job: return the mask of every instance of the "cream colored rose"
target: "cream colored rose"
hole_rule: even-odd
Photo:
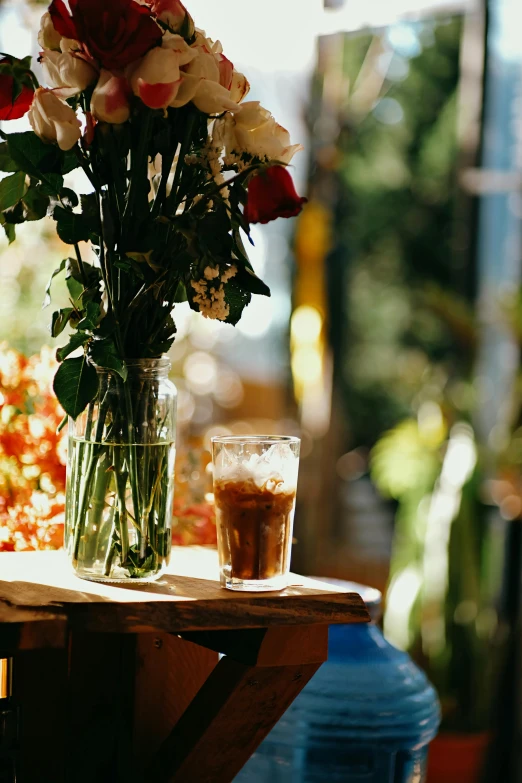
[[[182,77],[176,97],[169,105],[174,108],[179,108],[192,101],[196,94],[198,88],[201,82],[201,79],[190,75],[182,71]]]
[[[197,52],[187,45],[183,38],[178,35],[165,35],[162,46],[151,49],[131,71],[130,82],[133,92],[148,106],[154,109],[167,108],[176,99],[183,80],[183,76],[179,67],[188,64],[197,57]]]
[[[239,105],[232,97],[230,90],[233,82],[233,65],[223,54],[221,43],[207,39],[202,31],[198,31],[195,42],[192,48],[197,52],[197,57],[188,64],[185,70],[190,79],[199,81],[195,94],[192,100],[195,106],[201,111],[207,114],[219,114],[225,111],[239,111]]]
[[[29,122],[37,136],[45,142],[56,142],[60,148],[65,151],[71,149],[80,138],[81,133],[80,129],[81,124],[72,108],[62,100],[51,90],[43,88],[38,88],[35,93],[31,107],[28,113]]]
[[[220,114],[225,111],[232,112],[240,111],[241,107],[234,101],[230,98],[230,91],[226,89],[217,82],[204,79],[200,82],[193,99],[194,105],[201,111],[206,114]]]
[[[214,44],[211,40],[206,38],[199,32],[195,43],[192,48],[195,54],[197,55],[186,69],[188,73],[199,78],[219,82],[220,76],[218,61],[216,56],[223,50],[219,41]]]
[[[60,43],[60,49],[63,53],[67,53],[71,54],[77,52],[81,52],[84,59],[87,59],[83,51],[82,46],[79,41],[75,39],[68,38],[62,37]]]
[[[253,157],[269,161],[278,161],[286,164],[290,163],[295,153],[303,149],[301,144],[291,145],[288,131],[276,122],[271,113],[256,101],[242,103],[241,110],[238,114],[226,116],[217,131],[225,147],[226,155],[240,156],[244,153]]]
[[[234,102],[239,103],[244,99],[250,90],[250,85],[246,77],[241,73],[234,70],[232,76],[232,81],[230,89],[231,98]]]
[[[38,42],[43,49],[56,50],[60,50],[61,35],[56,31],[50,14],[47,10],[41,18],[40,29],[38,35]]]
[[[101,121],[113,124],[120,124],[127,121],[130,115],[130,105],[129,100],[131,93],[129,83],[125,77],[119,77],[106,70],[102,70],[100,74],[99,80],[93,92],[91,99],[91,111],[96,118]]]
[[[44,50],[41,54],[41,61],[46,81],[52,88],[59,88],[61,97],[70,97],[83,91],[97,79],[97,70],[82,58],[67,52],[61,52],[50,50]]]

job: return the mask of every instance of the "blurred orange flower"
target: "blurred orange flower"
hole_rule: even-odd
[[[177,545],[208,545],[215,546],[217,541],[215,517],[213,499],[211,494],[212,484],[211,474],[208,469],[211,461],[210,453],[204,449],[202,439],[194,437],[187,439],[181,448],[177,450],[174,510],[173,523],[173,543]]]
[[[0,552],[60,548],[63,544],[63,530],[65,513],[66,431],[56,432],[64,414],[52,390],[52,380],[57,367],[53,352],[48,347],[29,359],[0,342]],[[211,455],[204,450],[200,439],[189,439],[177,454],[173,530],[173,543],[180,545],[216,545],[216,532],[214,511],[211,494],[211,478],[207,469]]]
[[[44,348],[38,355],[28,359],[3,343],[0,347],[0,551],[17,551],[58,548],[62,545],[65,502],[65,482],[66,446],[65,433],[57,434],[57,428],[64,415],[52,391],[52,379],[57,366],[51,349]]]

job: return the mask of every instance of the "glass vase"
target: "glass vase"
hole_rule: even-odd
[[[85,579],[108,582],[137,581],[151,581],[157,579],[168,566],[171,548],[171,533],[174,479],[176,404],[176,388],[168,379],[170,364],[168,358],[127,360],[128,376],[124,383],[118,374],[102,370],[98,371],[99,387],[97,397],[75,421],[69,420],[65,539],[66,550],[77,575]]]

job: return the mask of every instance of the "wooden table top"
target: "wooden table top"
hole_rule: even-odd
[[[338,624],[368,621],[369,617],[362,598],[356,593],[345,591],[341,588],[292,574],[290,586],[283,591],[268,593],[241,593],[224,589],[219,583],[216,551],[195,547],[174,547],[169,574],[154,583],[119,586],[86,581],[74,576],[63,551],[15,553],[0,553],[0,620],[5,632],[9,624],[28,627],[33,637],[36,629],[58,624],[77,630],[96,632],[138,633],[160,631],[175,633],[194,631],[258,628],[286,625]]]

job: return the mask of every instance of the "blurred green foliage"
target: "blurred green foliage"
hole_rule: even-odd
[[[433,362],[438,363],[439,375],[466,374],[473,348],[464,328],[461,341],[455,341],[453,329],[433,310],[440,307],[453,311],[452,293],[466,299],[474,284],[468,271],[466,243],[456,243],[457,215],[457,93],[462,23],[460,17],[399,25],[374,35],[364,34],[345,38],[344,69],[353,94],[363,91],[364,62],[377,36],[385,53],[376,59],[374,68],[382,68],[384,79],[379,95],[365,113],[354,111],[354,100],[348,102],[341,139],[340,177],[348,198],[346,208],[337,218],[338,239],[346,248],[349,262],[345,300],[345,354],[342,378],[353,443],[371,446],[383,432],[408,415],[419,402],[418,395],[436,371]],[[458,306],[453,315],[459,321]]]
[[[42,309],[42,305],[45,289],[53,269],[68,255],[68,249],[57,237],[53,221],[49,218],[37,223],[32,222],[18,228],[18,240],[9,246],[3,232],[0,238],[0,284],[1,296],[0,319],[0,341],[6,340],[13,347],[27,355],[31,355],[39,351],[43,345],[55,346],[48,327],[51,319],[52,309]],[[67,304],[65,292],[60,292],[56,285],[56,296],[52,298],[60,307]]]

